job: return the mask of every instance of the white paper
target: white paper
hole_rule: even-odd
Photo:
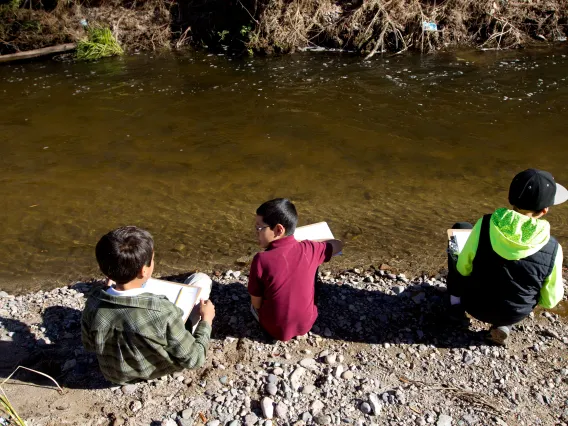
[[[296,228],[294,235],[297,241],[308,240],[314,241],[317,240],[328,240],[335,239],[327,223],[324,222],[317,223]]]
[[[456,232],[452,234],[455,239],[459,250],[458,253],[461,253],[471,233],[471,231],[467,232],[468,231],[459,231],[461,232]]]
[[[182,309],[184,314],[183,317],[186,320],[198,300],[199,293],[201,289],[198,287],[151,278],[143,286],[144,290],[153,294],[163,295],[171,302]]]

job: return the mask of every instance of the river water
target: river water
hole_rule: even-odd
[[[515,173],[531,166],[551,171],[559,181],[568,184],[568,57],[567,49],[550,51],[494,52],[465,52],[423,56],[377,57],[370,61],[339,53],[303,53],[280,58],[240,59],[208,55],[134,56],[91,63],[38,62],[0,67],[0,197],[1,201],[0,289],[15,292],[51,287],[99,275],[93,249],[102,233],[127,223],[149,228],[156,240],[156,275],[239,267],[234,262],[255,253],[254,211],[263,201],[276,197],[289,197],[297,204],[301,224],[327,220],[336,236],[347,242],[343,257],[332,260],[335,268],[386,264],[409,274],[438,271],[445,261],[445,230],[456,220],[472,220],[507,203],[508,184]],[[566,244],[568,205],[554,208],[549,216],[555,235]]]

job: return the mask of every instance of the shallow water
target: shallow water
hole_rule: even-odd
[[[222,56],[136,56],[85,64],[42,62],[0,67],[0,161],[2,244],[0,248],[0,290],[16,291],[53,287],[77,279],[98,276],[93,247],[104,232],[121,225],[136,224],[150,229],[156,240],[156,274],[180,273],[195,269],[235,268],[236,259],[255,253],[254,211],[262,201],[279,196],[289,197],[297,204],[301,224],[325,220],[347,244],[343,257],[332,261],[338,267],[387,263],[401,272],[434,272],[444,265],[445,229],[458,220],[474,221],[481,215],[506,204],[508,185],[515,172],[531,166],[550,170],[560,182],[568,183],[567,161],[568,49],[536,52],[465,52],[429,56],[385,57],[366,62],[357,57],[333,53],[309,53],[269,59],[233,59]],[[555,235],[566,244],[568,205],[554,208],[549,216]]]

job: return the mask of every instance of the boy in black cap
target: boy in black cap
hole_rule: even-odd
[[[562,248],[550,234],[550,224],[541,218],[548,213],[550,206],[568,201],[568,190],[556,182],[550,173],[534,169],[528,169],[516,175],[510,186],[509,199],[512,209],[502,208],[478,220],[457,259],[449,255],[448,291],[450,295],[450,314],[453,319],[465,319],[465,312],[481,321],[492,324],[488,337],[494,344],[505,345],[512,326],[527,317],[537,304],[549,309],[554,307],[563,297],[562,263],[563,257]],[[457,223],[454,228],[471,228],[471,224]]]

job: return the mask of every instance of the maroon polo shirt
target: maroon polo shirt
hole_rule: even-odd
[[[298,242],[292,235],[272,242],[267,250],[256,254],[252,261],[249,278],[248,291],[253,296],[262,297],[263,301],[259,313],[259,319],[262,326],[276,339],[286,341],[296,336],[306,334],[312,327],[318,315],[318,310],[314,303],[315,281],[315,276],[318,266],[331,259],[333,247],[329,243],[306,241]]]

